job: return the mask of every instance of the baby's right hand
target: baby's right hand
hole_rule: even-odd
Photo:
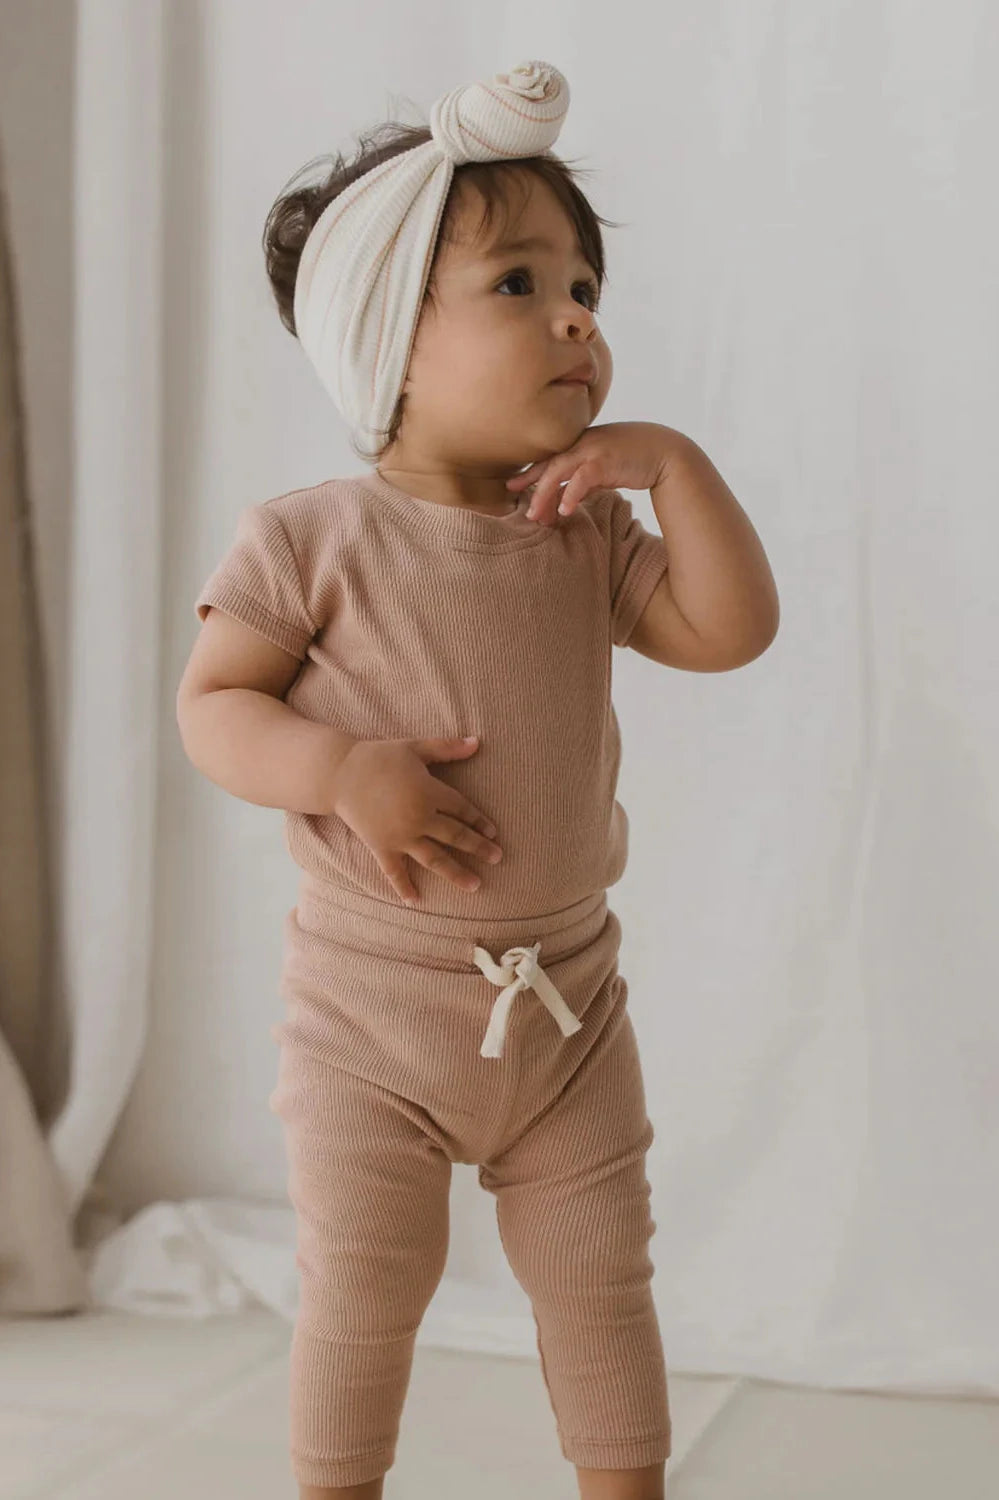
[[[441,737],[391,740],[359,740],[337,765],[333,809],[373,852],[380,866],[406,904],[418,904],[419,897],[404,860],[405,854],[464,889],[478,889],[482,879],[446,853],[441,845],[450,845],[496,862],[503,851],[491,840],[497,829],[465,796],[433,775],[427,768],[429,763],[453,760],[475,753],[479,743]]]

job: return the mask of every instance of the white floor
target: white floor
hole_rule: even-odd
[[[286,1452],[289,1324],[264,1310],[196,1322],[96,1312],[62,1318],[0,1321],[0,1500],[265,1500],[298,1500]],[[687,1377],[670,1374],[675,1449],[667,1470],[668,1500],[956,1500],[996,1500],[999,1495],[999,1403],[813,1392],[746,1381]],[[385,1500],[512,1500],[576,1500],[575,1474],[558,1451],[553,1417],[538,1363],[440,1351],[418,1344],[396,1460],[385,1483]]]

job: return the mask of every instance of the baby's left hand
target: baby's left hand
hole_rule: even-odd
[[[682,433],[660,424],[648,422],[621,422],[590,426],[570,448],[545,460],[540,460],[506,482],[509,489],[516,491],[533,484],[535,488],[527,515],[543,524],[555,524],[558,514],[569,515],[592,490],[610,488],[650,489],[664,477],[670,459],[678,444],[686,441]]]

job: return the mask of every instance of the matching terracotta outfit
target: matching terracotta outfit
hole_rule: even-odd
[[[286,846],[303,871],[296,905],[286,916],[278,1081],[270,1103],[285,1124],[290,1196],[297,1214],[300,1303],[292,1342],[291,1459],[299,1483],[330,1486],[360,1485],[392,1466],[419,1323],[446,1266],[451,1163],[476,1163],[480,1184],[495,1195],[501,1244],[534,1312],[541,1363],[565,1458],[588,1468],[635,1468],[668,1459],[672,1442],[664,1354],[650,1286],[652,1220],[645,1157],[653,1136],[619,957],[621,927],[606,898],[627,864],[628,820],[615,796],[621,745],[611,694],[612,645],[624,646],[667,565],[664,539],[645,530],[620,491],[600,490],[551,528],[526,519],[527,495],[504,517],[413,498],[372,471],[285,494],[243,511],[234,544],[197,597],[199,618],[212,606],[229,613],[303,661],[285,701],[304,716],[366,739],[481,736],[474,755],[428,767],[494,821],[504,857],[496,866],[449,847],[483,882],[467,892],[409,860],[421,904],[406,907],[367,847],[339,817],[286,813]]]

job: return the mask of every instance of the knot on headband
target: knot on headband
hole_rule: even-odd
[[[557,138],[568,106],[568,86],[562,74],[544,62],[526,62],[506,74],[496,74],[491,81],[460,86],[438,99],[430,110],[430,128],[437,146],[456,164],[472,161],[482,162],[537,155],[549,147]]]
[[[456,165],[471,161],[488,162],[536,156],[556,141],[568,108],[569,90],[564,75],[546,62],[530,61],[487,81],[460,86],[435,101],[430,112],[431,141],[382,162],[347,186],[326,208],[307,237],[296,275],[294,313],[297,336],[330,396],[364,446],[377,448],[386,440],[409,360],[443,210]]]

